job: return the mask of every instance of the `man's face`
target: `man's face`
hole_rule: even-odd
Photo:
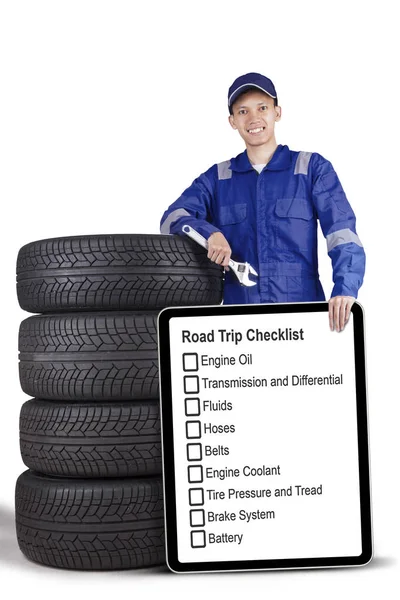
[[[229,115],[229,121],[233,129],[237,130],[247,145],[252,146],[259,146],[265,144],[269,141],[274,138],[274,130],[275,122],[280,120],[281,114],[281,107],[274,107],[274,99],[264,92],[256,90],[249,90],[240,96],[234,103],[232,107],[233,115]]]

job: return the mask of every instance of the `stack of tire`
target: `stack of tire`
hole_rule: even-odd
[[[135,568],[161,564],[165,561],[158,365],[157,317],[160,310],[168,306],[221,304],[223,288],[223,269],[209,260],[204,249],[186,236],[123,234],[49,239],[26,244],[19,252],[17,262],[17,293],[21,308],[36,315],[22,321],[19,334],[20,381],[23,391],[33,397],[22,406],[20,418],[20,448],[23,461],[28,468],[18,479],[16,486],[16,524],[19,547],[30,560],[56,567],[97,570]]]

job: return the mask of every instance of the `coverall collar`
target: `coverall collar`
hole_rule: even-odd
[[[267,165],[267,170],[283,170],[290,167],[291,161],[290,151],[287,145],[283,145],[279,144]],[[253,170],[253,165],[251,164],[247,154],[247,149],[235,157],[231,159],[231,163],[230,167],[232,171],[243,172]]]

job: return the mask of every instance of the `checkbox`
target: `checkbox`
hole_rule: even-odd
[[[192,531],[191,534],[191,547],[194,548],[204,548],[206,545],[206,534],[204,530],[200,531]]]
[[[197,376],[184,376],[184,393],[198,393],[199,391],[199,377]]]
[[[193,488],[189,489],[189,505],[192,506],[199,506],[204,505],[204,492],[203,488]]]
[[[203,468],[200,464],[199,466],[189,466],[188,469],[188,482],[191,483],[199,483],[203,482]]]
[[[201,444],[193,443],[191,444],[187,444],[187,460],[190,461],[197,461],[202,460],[202,448]]]
[[[197,438],[201,438],[201,425],[200,421],[187,421],[186,424],[186,438],[189,439]]]
[[[185,415],[188,416],[199,416],[200,414],[200,400],[197,398],[189,398],[185,399]]]
[[[195,510],[190,510],[190,526],[193,527],[201,527],[205,525],[205,511],[201,509],[193,509]]]
[[[188,371],[198,371],[198,354],[196,353],[186,353],[182,355],[183,361],[183,370],[187,372]]]

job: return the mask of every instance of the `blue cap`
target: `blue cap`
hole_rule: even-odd
[[[258,89],[266,93],[273,98],[277,98],[277,94],[274,85],[270,79],[258,73],[248,73],[239,77],[238,77],[230,87],[228,93],[228,107],[230,111],[232,105],[240,94],[250,89]]]

